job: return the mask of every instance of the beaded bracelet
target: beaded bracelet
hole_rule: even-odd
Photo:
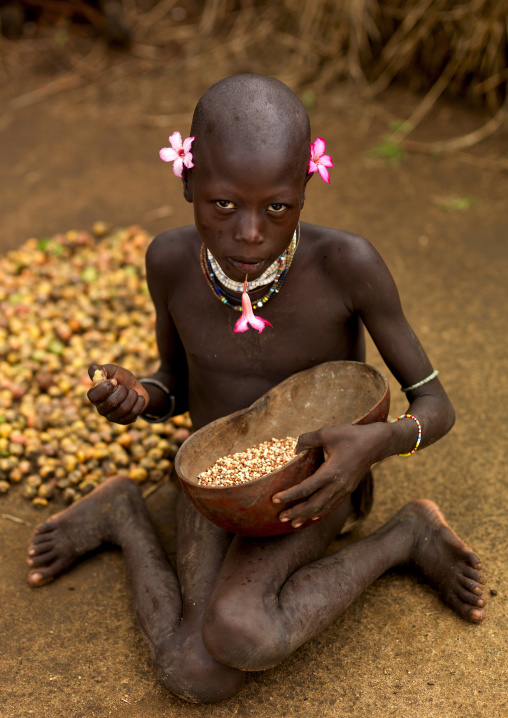
[[[410,418],[415,421],[418,427],[418,436],[415,447],[408,453],[401,453],[397,456],[407,457],[415,453],[420,445],[422,433],[422,429],[421,425],[419,421],[416,417],[411,414],[406,413],[398,417],[395,421],[396,422],[402,419],[406,418]]]
[[[173,414],[175,406],[175,397],[163,383],[155,379],[149,378],[144,378],[140,380],[140,384],[145,385],[153,385],[162,391],[166,396],[168,398],[170,407],[168,412],[164,416],[160,417],[150,414],[141,413],[140,417],[148,423],[158,423],[163,422],[170,418]]]
[[[438,376],[439,372],[438,370],[434,370],[431,374],[424,379],[410,386],[406,387],[401,387],[401,392],[407,393],[416,389],[422,386],[431,381]]]

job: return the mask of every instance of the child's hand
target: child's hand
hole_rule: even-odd
[[[294,452],[298,453],[309,448],[323,447],[325,460],[315,473],[297,485],[272,497],[274,504],[304,499],[308,499],[282,512],[279,517],[281,521],[291,521],[294,528],[298,527],[310,519],[316,520],[329,514],[341,504],[353,491],[370,468],[378,459],[379,449],[384,439],[384,424],[377,423],[364,426],[347,424],[323,428],[300,436]]]
[[[147,392],[131,372],[119,366],[111,364],[104,365],[93,365],[88,368],[89,377],[95,381],[98,376],[97,372],[102,371],[106,378],[93,386],[87,393],[88,398],[95,406],[99,414],[105,417],[108,421],[123,424],[129,424],[134,422],[144,409],[148,401],[148,396]]]

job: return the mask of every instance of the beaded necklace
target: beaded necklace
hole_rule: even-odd
[[[272,263],[264,273],[258,278],[247,283],[247,293],[263,286],[270,284],[275,280],[279,266],[278,261],[283,258],[285,263],[287,260],[287,256],[292,256],[296,250],[297,238],[297,231],[295,230],[289,247],[280,255],[279,259]],[[220,284],[228,289],[241,294],[244,286],[244,282],[236,282],[228,277],[222,270],[220,266],[211,253],[207,248],[207,259],[213,273]]]
[[[260,308],[274,296],[279,292],[282,287],[294,257],[299,241],[299,225],[298,232],[295,230],[291,243],[287,249],[281,254],[276,262],[265,273],[265,275],[276,265],[275,275],[270,288],[263,297],[253,302],[253,307]],[[220,283],[209,258],[207,249],[203,242],[201,249],[200,256],[200,264],[208,284],[217,299],[227,306],[237,311],[242,312],[242,307],[241,298],[232,296]],[[243,284],[237,283],[233,283],[239,286],[238,292],[243,292]]]
[[[243,293],[243,282],[236,282],[228,277],[222,270],[210,251],[207,248],[207,259],[216,278],[220,283],[224,287],[238,293]],[[272,283],[275,279],[278,268],[278,259],[257,279],[247,283],[247,292],[253,291],[258,288]]]

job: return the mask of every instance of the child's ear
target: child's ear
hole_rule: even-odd
[[[193,192],[192,181],[193,175],[192,170],[185,167],[183,168],[182,179],[183,191],[184,197],[188,203],[193,203]]]
[[[305,179],[304,184],[304,189],[301,204],[301,209],[303,209],[304,204],[306,197],[305,189],[306,189],[307,184],[313,175],[315,173],[310,173],[308,172]]]

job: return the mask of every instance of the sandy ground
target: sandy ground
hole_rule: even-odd
[[[425,496],[438,502],[451,524],[482,557],[488,580],[488,618],[482,626],[468,625],[446,608],[429,588],[397,571],[383,577],[324,632],[275,669],[249,676],[240,696],[218,705],[195,706],[182,702],[160,688],[136,627],[120,553],[111,552],[92,557],[50,586],[32,591],[26,581],[25,550],[34,526],[53,512],[35,509],[15,491],[0,499],[0,541],[3,561],[0,582],[0,678],[3,718],[107,718],[290,716],[476,718],[508,715],[506,546],[507,494],[505,475],[508,375],[506,322],[508,261],[506,204],[508,177],[483,163],[505,153],[507,132],[475,149],[473,159],[411,156],[396,164],[366,156],[367,150],[380,144],[390,121],[404,118],[416,102],[409,94],[393,90],[376,103],[363,101],[350,89],[340,87],[319,99],[312,115],[314,133],[324,136],[336,162],[331,187],[312,181],[303,218],[365,234],[379,249],[397,280],[407,315],[427,349],[457,409],[456,428],[437,445],[408,459],[392,458],[377,468],[377,501],[362,533],[375,529],[408,499]],[[29,238],[74,228],[88,229],[98,218],[114,225],[140,224],[154,232],[193,220],[172,172],[157,159],[170,131],[189,129],[189,113],[201,91],[221,74],[220,70],[203,72],[189,89],[183,76],[177,89],[169,68],[167,72],[135,74],[99,85],[91,83],[4,116],[1,130],[2,246],[5,251]],[[420,131],[420,137],[439,138],[474,129],[482,118],[443,102]],[[7,87],[7,100],[33,89],[45,79],[29,77]],[[149,505],[159,523],[167,520],[162,496],[155,494]],[[407,406],[394,383],[391,415],[401,413]],[[474,198],[467,211],[449,208],[455,199]],[[369,362],[384,368],[373,347],[369,347]],[[152,119],[161,115],[177,115],[166,122]],[[25,521],[15,524],[6,514]]]

